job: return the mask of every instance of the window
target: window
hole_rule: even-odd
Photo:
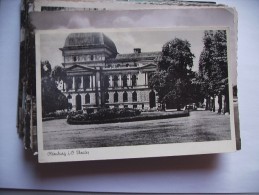
[[[135,90],[132,94],[132,101],[135,102],[137,101],[137,94]]]
[[[137,105],[133,105],[133,109],[137,109]]]
[[[127,75],[124,75],[122,78],[123,83],[123,87],[127,87]]]
[[[110,84],[109,83],[109,76],[107,75],[104,76],[103,85],[105,89],[109,88]]]
[[[136,79],[137,81],[137,79],[136,75],[132,75],[132,87],[136,86],[137,84]]]
[[[119,80],[117,75],[116,74],[113,78],[114,85],[112,86],[117,87],[118,87],[118,80]]]
[[[124,108],[128,108],[128,105],[124,105]]]
[[[84,85],[84,89],[89,89],[90,87],[90,76],[84,76],[83,79],[84,84],[83,82]]]
[[[129,64],[127,62],[126,67],[129,67]]]
[[[81,81],[82,82],[80,77],[76,77],[75,80],[75,90],[76,92],[79,88],[80,90],[81,85]]]
[[[85,104],[90,104],[90,96],[91,95],[87,94],[85,96]]]
[[[114,102],[118,102],[118,93],[116,91],[114,94]]]
[[[109,93],[107,92],[105,92],[105,103],[109,103]]]
[[[127,102],[128,100],[128,95],[126,91],[123,93],[123,102]]]
[[[91,55],[90,58],[92,62],[94,59],[94,55]]]
[[[71,89],[72,89],[73,80],[72,77],[67,77],[66,84],[66,89],[67,91]]]

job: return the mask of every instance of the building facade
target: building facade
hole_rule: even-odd
[[[148,109],[155,109],[157,106],[157,99],[155,91],[151,89],[148,85],[151,74],[156,70],[157,65],[154,60],[160,55],[160,52],[141,52],[141,48],[135,48],[132,53],[126,54],[119,54],[113,41],[103,33],[97,32],[87,33],[73,33],[68,35],[65,42],[64,47],[59,49],[62,51],[64,61],[63,66],[66,70],[67,76],[67,82],[59,84],[59,89],[65,94],[73,110],[85,110],[98,108],[99,106],[112,108],[116,107],[121,108],[127,107],[129,108]]]

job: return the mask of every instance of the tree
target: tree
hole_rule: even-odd
[[[161,56],[157,59],[158,65],[157,71],[153,75],[150,80],[149,84],[151,88],[154,88],[157,92],[159,98],[159,102],[163,104],[174,104],[179,111],[183,106],[191,102],[190,89],[191,91],[191,79],[194,75],[192,71],[193,62],[193,58],[195,57],[192,53],[190,49],[191,45],[187,40],[183,40],[176,38],[173,40],[168,42],[163,46]]]
[[[199,63],[199,74],[198,79],[201,85],[201,90],[203,94],[206,99],[206,109],[209,109],[215,111],[215,96],[218,96],[219,109],[218,112],[220,113],[222,110],[222,95],[226,96],[224,104],[226,108],[224,112],[229,112],[228,91],[228,83],[227,48],[226,31],[220,30],[215,31],[209,30],[211,31],[205,31],[203,39],[204,46],[200,56]],[[210,101],[212,97],[212,102]]]
[[[55,66],[51,73],[53,75],[50,75],[54,78],[57,83],[57,84],[61,82],[62,80],[63,84],[63,91],[64,89],[64,85],[67,81],[67,74],[65,68],[64,68],[60,66]]]
[[[41,75],[42,75],[41,79],[42,91],[42,113],[44,117],[47,113],[58,111],[56,110],[63,110],[67,108],[68,106],[68,102],[66,96],[59,90],[58,89],[56,83],[56,78],[58,77],[53,77],[53,75],[57,75],[52,69],[50,63],[47,61],[43,61],[45,62],[41,62]]]

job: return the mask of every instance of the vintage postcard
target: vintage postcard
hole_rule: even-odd
[[[235,116],[234,112],[235,100],[234,96],[236,83],[235,63],[230,56],[236,53],[231,51],[230,29],[226,27],[217,27],[142,28],[112,28],[56,30],[36,30],[36,69],[37,91],[37,121],[39,162],[52,162],[115,159],[152,157],[229,152],[236,151]]]

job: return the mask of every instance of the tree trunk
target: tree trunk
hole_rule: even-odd
[[[206,99],[206,110],[207,110],[211,109],[209,108],[210,98],[208,96]]]
[[[221,114],[222,108],[222,96],[220,93],[218,96],[218,103],[219,105],[218,114]]]
[[[215,96],[213,94],[212,105],[212,111],[215,112]]]
[[[229,95],[228,90],[225,95],[225,109],[224,113],[230,113],[229,106]]]

